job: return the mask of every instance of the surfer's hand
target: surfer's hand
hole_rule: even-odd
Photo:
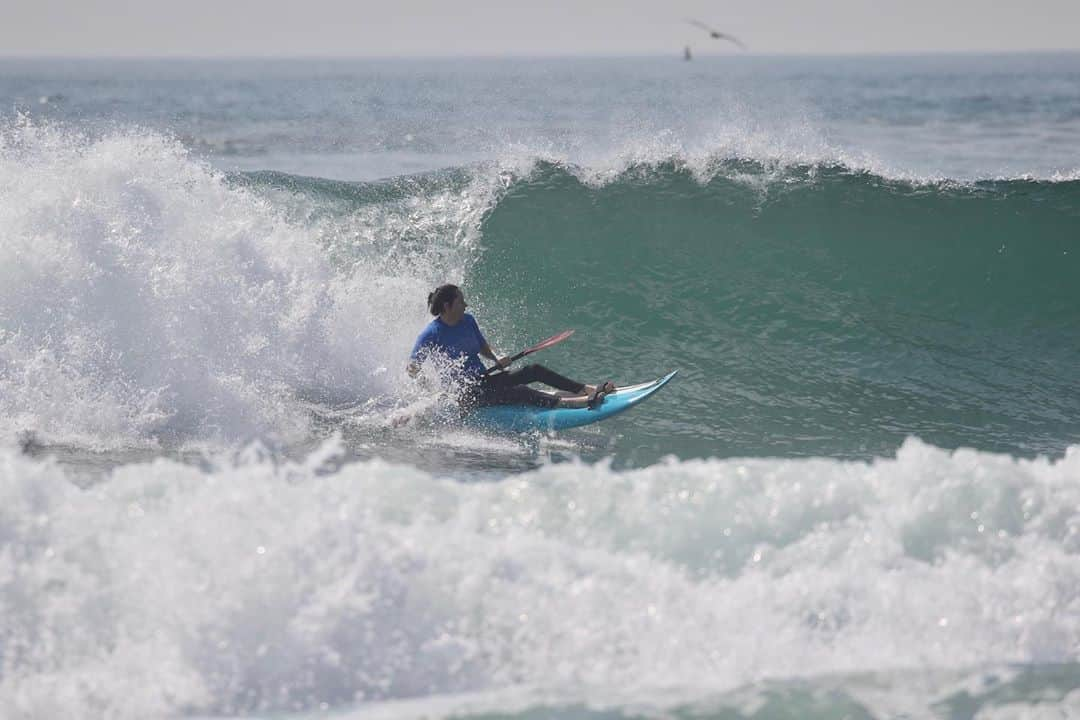
[[[504,369],[510,365],[510,361],[508,357],[504,357],[498,358],[495,361],[499,368]]]

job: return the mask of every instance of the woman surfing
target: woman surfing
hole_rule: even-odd
[[[507,357],[498,357],[484,338],[474,317],[465,311],[467,304],[461,291],[457,286],[446,283],[428,295],[428,309],[435,317],[418,336],[410,355],[409,374],[415,377],[419,371],[419,363],[431,353],[438,352],[454,360],[464,358],[465,402],[474,406],[497,405],[528,405],[546,408],[597,408],[606,396],[617,389],[611,381],[595,385],[588,385],[565,377],[541,365],[532,364],[518,371],[506,371],[510,363]],[[527,386],[536,381],[558,389],[563,393],[547,393]],[[488,373],[479,356],[491,359],[502,372]]]

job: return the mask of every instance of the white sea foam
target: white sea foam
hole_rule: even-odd
[[[461,277],[470,262],[477,224],[489,201],[488,185],[434,191],[422,197],[372,204],[329,220],[299,218],[252,192],[233,185],[170,138],[135,128],[92,137],[65,128],[17,120],[0,125],[0,412],[0,436],[28,429],[49,440],[103,447],[214,437],[230,440],[268,434],[289,438],[304,434],[308,417],[294,406],[298,397],[363,399],[392,391],[417,328],[426,322],[422,299],[434,284]]]
[[[911,440],[894,457],[861,464],[826,459],[673,461],[621,473],[605,465],[561,464],[491,483],[461,484],[412,468],[372,460],[337,468],[333,443],[298,463],[281,462],[257,446],[208,471],[166,460],[119,468],[88,489],[78,489],[56,463],[0,452],[0,714],[4,717],[115,717],[295,710],[468,693],[493,698],[514,687],[557,699],[632,702],[633,696],[681,704],[763,680],[845,673],[964,668],[996,663],[1032,664],[1080,661],[1080,447],[1057,461],[1029,461],[966,450],[951,453]]]
[[[617,128],[606,142],[587,147],[566,147],[547,141],[527,142],[515,141],[490,149],[498,159],[491,164],[515,176],[527,176],[539,161],[564,166],[586,185],[600,187],[639,171],[662,165],[673,165],[688,172],[697,182],[705,184],[717,177],[725,177],[762,189],[791,180],[794,169],[800,177],[819,168],[843,168],[852,173],[867,173],[886,179],[921,185],[935,185],[951,181],[941,174],[918,172],[896,166],[871,152],[846,147],[832,139],[819,123],[797,112],[768,120],[743,108],[691,129],[628,124]],[[754,171],[739,166],[743,163],[754,166]]]

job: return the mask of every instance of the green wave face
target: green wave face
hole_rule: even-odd
[[[641,431],[657,452],[674,441],[688,454],[846,454],[862,456],[891,451],[909,433],[946,447],[967,446],[1018,453],[1057,452],[1080,435],[1080,391],[1073,365],[1080,342],[1080,250],[1077,239],[1080,184],[1007,181],[970,186],[912,185],[833,168],[808,168],[772,173],[763,167],[731,165],[704,182],[675,165],[629,169],[613,180],[591,184],[561,166],[543,165],[511,187],[482,222],[483,253],[470,280],[488,323],[516,342],[565,327],[578,328],[575,340],[547,354],[542,360],[593,379],[642,380],[678,367],[681,378]]]

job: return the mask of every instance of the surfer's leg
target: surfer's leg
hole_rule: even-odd
[[[589,386],[561,375],[539,364],[531,364],[522,369],[509,374],[508,383],[524,385],[534,382],[540,382],[560,390],[578,394],[583,394],[589,392]]]
[[[510,384],[513,378],[508,372],[481,381],[475,396],[476,405],[527,405],[548,408],[560,407],[567,408],[579,408],[594,407],[602,401],[605,393],[594,389],[586,394],[575,393],[565,396],[539,391],[522,384]]]
[[[532,382],[541,382],[556,388],[573,396],[583,395],[591,396],[598,392],[605,394],[610,394],[616,391],[616,385],[610,380],[598,385],[584,384],[561,375],[539,364],[532,364],[515,373],[511,373],[510,382],[525,384]]]
[[[548,408],[554,407],[560,404],[560,398],[553,394],[543,392],[530,388],[525,385],[490,384],[484,383],[481,387],[478,399],[478,405],[501,405],[508,404],[529,405]]]

